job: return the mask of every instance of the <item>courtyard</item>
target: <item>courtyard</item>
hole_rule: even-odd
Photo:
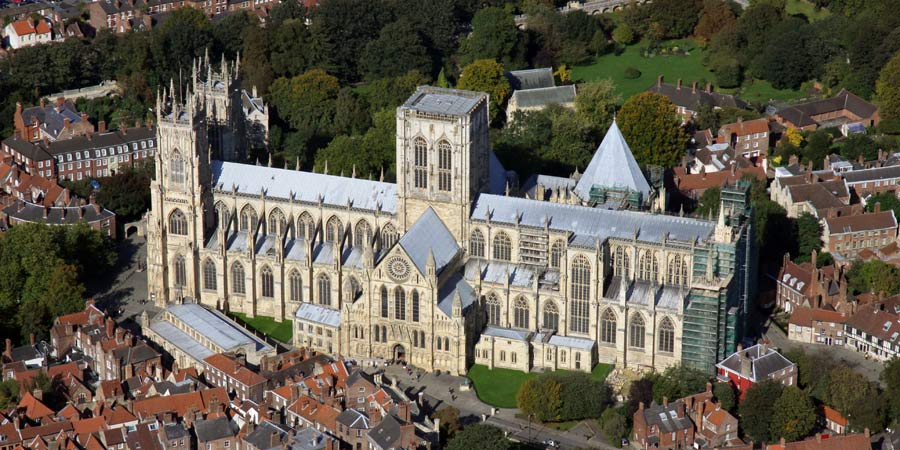
[[[470,368],[467,376],[472,382],[479,400],[489,405],[502,408],[516,408],[516,396],[520,388],[526,381],[540,375],[537,371],[527,373],[516,370],[498,368],[490,369],[482,365],[474,365]],[[614,367],[608,364],[598,363],[591,372],[592,379],[600,381],[605,380]],[[558,372],[567,372],[563,369]]]

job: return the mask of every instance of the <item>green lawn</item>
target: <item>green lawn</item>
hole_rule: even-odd
[[[516,408],[516,394],[523,383],[528,380],[539,375],[538,373],[525,373],[520,371],[500,368],[490,369],[482,365],[474,365],[469,369],[468,377],[474,385],[477,394],[480,400],[490,405],[505,408]],[[614,366],[600,363],[596,365],[591,373],[591,377],[596,380],[604,380],[612,370]],[[566,372],[564,369],[559,372]]]
[[[826,9],[819,9],[817,10],[813,4],[806,0],[786,0],[786,12],[791,15],[801,14],[808,18],[810,22],[821,20],[830,16],[830,12]]]
[[[280,323],[271,318],[265,317],[261,317],[249,318],[245,315],[240,313],[230,313],[235,316],[252,328],[277,340],[284,343],[292,343],[292,331],[293,329],[291,320],[286,320]]]
[[[610,53],[597,58],[593,64],[585,66],[576,66],[572,68],[572,79],[588,81],[608,78],[612,79],[624,99],[644,91],[656,83],[658,75],[662,74],[666,82],[675,83],[679,78],[689,87],[693,81],[699,81],[703,86],[705,80],[714,80],[714,75],[702,65],[702,52],[692,40],[676,40],[663,42],[664,47],[677,45],[681,48],[689,49],[689,55],[681,56],[664,56],[644,57],[640,54],[647,44],[640,43],[626,47],[620,55]],[[641,76],[635,79],[626,79],[624,75],[629,66],[641,71]]]

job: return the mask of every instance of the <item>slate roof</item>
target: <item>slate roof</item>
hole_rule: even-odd
[[[251,432],[244,437],[243,441],[257,449],[262,450],[269,450],[275,448],[282,449],[282,441],[289,431],[270,421],[263,421]],[[277,445],[272,445],[274,436]]]
[[[354,428],[366,430],[370,428],[370,422],[366,413],[351,408],[350,407],[337,416],[337,422],[349,428]],[[348,378],[348,385],[350,384]]]
[[[299,319],[325,325],[334,328],[340,327],[341,311],[310,303],[302,303],[294,316]]]
[[[487,326],[481,334],[487,336],[507,339],[521,341],[529,341],[531,337],[532,333],[526,330],[521,330],[491,326]]]
[[[15,347],[11,349],[11,360],[14,362],[19,361],[23,361],[42,358],[44,356],[36,346],[32,345],[25,345],[23,346]]]
[[[163,318],[167,312],[195,330],[216,345],[227,351],[236,350],[244,346],[248,346],[254,351],[262,351],[271,349],[272,347],[232,321],[220,313],[196,304],[171,304],[151,321],[150,327],[158,334],[199,361],[203,360],[215,352]]]
[[[478,105],[487,101],[488,97],[486,93],[426,86],[421,86],[416,91],[399,109],[442,115],[461,117],[466,115],[475,109]]]
[[[723,94],[715,92],[708,92],[699,88],[694,90],[689,86],[682,85],[680,88],[676,85],[661,83],[657,83],[648,89],[648,91],[666,96],[676,105],[692,111],[696,110],[697,105],[700,104],[723,108],[728,107],[746,109],[749,105],[742,100],[732,95]]]
[[[24,124],[31,125],[35,118],[41,124],[41,128],[55,138],[63,130],[65,123],[65,119],[69,119],[71,124],[77,124],[81,122],[81,115],[76,108],[74,102],[68,100],[61,103],[55,102],[44,103],[44,106],[33,106],[22,110],[22,117]]]
[[[288,445],[289,445],[288,450],[324,450],[327,444],[326,440],[330,438],[323,433],[318,431],[313,428],[304,428],[299,430],[295,430],[293,437]]]
[[[194,423],[194,428],[199,442],[204,443],[209,442],[228,437],[235,436],[237,429],[227,417],[218,417],[213,419],[199,420]]]
[[[843,324],[846,320],[845,316],[840,312],[816,308],[797,307],[792,310],[788,323],[808,327],[812,327],[814,322],[835,323]]]
[[[541,107],[552,104],[569,104],[574,103],[576,95],[576,89],[574,85],[563,85],[565,86],[548,87],[524,90],[518,90],[514,91],[510,101],[515,103],[519,108],[528,108]]]
[[[678,409],[684,410],[684,404],[682,400],[678,400],[673,402],[669,402],[667,406],[662,405],[652,402],[650,406],[644,409],[642,413],[645,421],[648,426],[657,426],[660,434],[665,433],[671,433],[680,430],[684,430],[693,428],[693,423],[686,415],[682,417],[678,417]]]
[[[532,200],[521,198],[481,194],[478,198],[471,214],[471,219],[475,221],[484,221],[489,216],[492,223],[500,223],[515,225],[525,226],[542,229],[546,220],[550,229],[570,232],[603,240],[612,237],[627,239],[632,239],[636,231],[638,234],[638,240],[645,241],[661,242],[668,233],[669,239],[688,241],[696,239],[701,242],[706,241],[713,234],[715,227],[714,222],[682,217],[641,213],[633,211],[612,210]]]
[[[463,315],[467,310],[475,301],[477,296],[474,290],[460,273],[455,273],[440,287],[438,295],[438,306],[441,311],[445,313],[448,317],[452,317],[452,306],[455,296],[459,294],[461,301]]]
[[[595,186],[624,189],[641,192],[646,200],[650,194],[650,186],[643,174],[615,120],[613,120],[612,124],[577,184],[574,191],[582,200],[589,201],[591,188]]]
[[[399,244],[410,258],[421,274],[426,274],[426,267],[429,255],[433,253],[436,273],[440,274],[449,263],[459,252],[460,248],[455,238],[433,209],[429,206],[403,236],[399,241]]]
[[[857,170],[846,172],[841,176],[849,183],[860,183],[890,179],[900,178],[900,165],[896,166],[893,166],[877,168]]]
[[[871,438],[863,434],[852,434],[850,435],[834,435],[818,440],[814,437],[801,441],[791,442],[784,445],[778,444],[769,444],[765,450],[872,450]]]
[[[18,201],[2,209],[2,212],[15,220],[32,223],[45,223],[53,225],[68,225],[83,221],[90,223],[112,218],[116,214],[97,205],[68,206],[64,207],[58,206],[44,206],[29,202]]]
[[[554,345],[559,347],[563,347],[584,350],[591,350],[594,346],[595,342],[590,339],[566,336],[552,335],[549,340],[549,344]]]
[[[553,75],[552,68],[541,68],[512,71],[506,72],[506,76],[509,81],[511,87],[514,91],[553,87],[555,86],[555,80]]]
[[[831,98],[784,107],[775,113],[798,127],[802,127],[819,124],[811,117],[837,111],[846,110],[862,118],[868,118],[873,116],[877,111],[877,107],[873,104],[868,102],[843,88],[838,94]]]
[[[312,204],[318,204],[320,195],[323,203],[330,206],[345,207],[349,204],[355,209],[370,211],[380,210],[390,214],[396,213],[396,184],[299,171],[219,161],[215,160],[210,163],[214,188],[223,192],[231,192],[233,187],[239,194],[258,196],[265,190],[267,196],[282,199],[291,199],[292,193],[295,200]]]
[[[892,210],[882,212],[827,218],[825,220],[827,229],[830,235],[849,233],[854,233],[864,231],[890,229],[897,229],[897,221]]]
[[[380,423],[367,434],[369,441],[374,444],[376,448],[384,450],[392,448],[398,448],[401,437],[401,423],[392,415],[386,415]]]
[[[770,375],[779,371],[791,368],[795,365],[773,348],[758,344],[741,351],[734,353],[724,360],[716,366],[748,378],[753,381],[759,381],[764,380]],[[750,358],[751,364],[751,372],[749,376],[741,374],[741,358]]]

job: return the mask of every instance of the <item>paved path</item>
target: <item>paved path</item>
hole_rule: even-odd
[[[111,275],[103,280],[98,280],[95,286],[89,291],[91,296],[97,301],[98,306],[105,310],[119,322],[123,322],[130,318],[137,322],[141,313],[146,309],[151,315],[158,311],[150,302],[140,303],[148,298],[147,289],[147,275],[146,270],[138,270],[139,262],[146,267],[146,242],[144,238],[134,235],[116,244],[119,260]]]
[[[829,346],[814,344],[801,343],[789,340],[783,331],[773,324],[770,324],[764,335],[772,344],[783,350],[797,348],[802,348],[808,353],[822,353],[830,355],[834,360],[840,364],[845,365],[863,374],[872,381],[880,382],[880,375],[883,369],[883,363],[873,359],[866,359],[864,355],[852,349],[841,346]]]
[[[616,448],[607,444],[603,438],[594,434],[589,435],[581,434],[578,430],[589,430],[593,427],[585,423],[567,432],[551,429],[518,417],[519,410],[498,408],[492,416],[491,412],[496,409],[478,400],[474,390],[460,391],[464,378],[445,374],[439,375],[426,373],[419,376],[414,372],[411,377],[402,366],[393,365],[385,367],[385,372],[389,377],[397,380],[399,387],[411,397],[416,398],[421,392],[423,401],[426,405],[425,411],[432,411],[450,405],[459,409],[462,423],[477,423],[486,418],[485,422],[498,427],[507,432],[509,437],[516,440],[539,444],[548,439],[553,439],[560,443],[562,449],[581,448],[598,448],[611,450]],[[449,393],[452,387],[455,394]],[[366,370],[376,370],[370,367]]]

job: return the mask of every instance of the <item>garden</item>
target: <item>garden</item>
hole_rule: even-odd
[[[541,373],[526,373],[521,371],[501,368],[490,369],[482,365],[474,365],[469,369],[468,377],[472,382],[480,400],[490,405],[503,408],[517,408],[517,402],[516,397],[521,386],[529,380],[538,377]],[[591,372],[591,379],[597,381],[604,381],[614,367],[613,365],[598,363]],[[553,373],[575,373],[567,370],[560,370]]]
[[[232,318],[238,319],[238,323],[242,324],[283,343],[291,343],[293,329],[291,320],[285,320],[281,322],[277,322],[273,319],[269,317],[255,317],[251,318],[241,313],[229,313]]]

